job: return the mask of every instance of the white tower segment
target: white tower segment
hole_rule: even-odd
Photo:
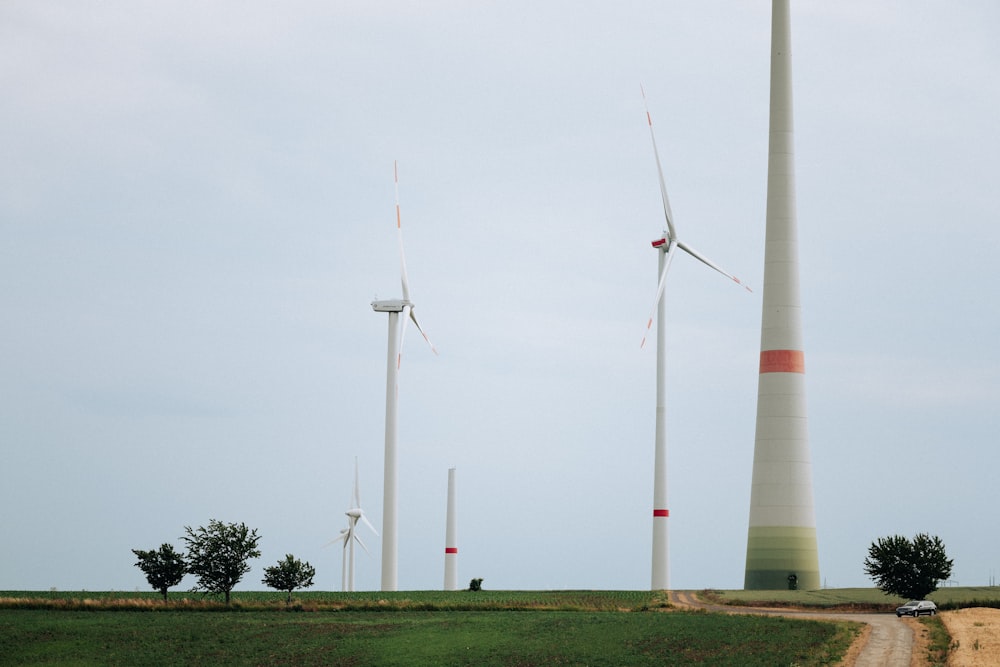
[[[457,533],[456,498],[456,468],[449,468],[448,473],[445,550],[444,577],[444,590],[449,591],[458,590],[458,556]]]
[[[663,295],[661,291],[657,303],[657,320],[656,345],[657,354],[656,371],[656,392],[654,446],[654,485],[652,543],[651,590],[669,590],[668,492],[667,475],[666,411],[665,401],[666,393],[666,313]],[[654,242],[654,246],[661,250],[658,259],[658,274],[665,277],[673,257],[673,249],[677,243]]]
[[[371,304],[375,312],[388,312],[388,336],[384,457],[383,513],[382,530],[381,591],[395,591],[398,587],[398,505],[396,492],[398,483],[397,464],[398,399],[399,313],[404,309],[404,303],[401,299],[389,301],[376,301]]]
[[[819,589],[820,582],[807,421],[797,242],[797,224],[794,175],[792,81],[789,0],[772,1],[771,85],[765,257],[757,415],[745,577],[745,589]]]

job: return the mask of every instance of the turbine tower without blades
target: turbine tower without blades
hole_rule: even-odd
[[[647,104],[646,113],[658,174],[666,227],[661,237],[651,244],[659,252],[657,292],[641,344],[643,348],[655,316],[657,321],[656,406],[655,433],[653,521],[651,583],[652,590],[669,590],[668,520],[667,487],[666,416],[665,404],[666,372],[665,315],[664,292],[667,274],[676,249],[680,249],[750,291],[739,279],[725,271],[679,239],[675,229],[650,115]],[[645,93],[643,89],[643,100],[646,105]]]
[[[398,187],[398,168],[394,161],[395,206],[397,235],[399,246],[401,283],[403,299],[376,301],[371,303],[374,311],[388,313],[388,339],[386,395],[383,519],[383,539],[381,577],[381,591],[398,591],[398,501],[397,494],[398,482],[397,459],[398,417],[398,374],[401,363],[401,350],[407,326],[411,320],[436,355],[437,350],[419,324],[410,297],[402,235]]]
[[[456,468],[449,468],[448,474],[445,549],[444,582],[444,590],[449,591],[458,590],[458,557],[456,503]]]
[[[797,248],[797,226],[794,173],[791,52],[789,0],[773,0],[772,9],[771,75],[765,257],[757,412],[745,576],[745,589],[767,590],[791,588],[820,589],[820,580],[805,394],[804,360]]]

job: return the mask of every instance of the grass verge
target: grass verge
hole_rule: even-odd
[[[835,611],[872,612],[889,612],[904,603],[906,599],[887,595],[877,588],[847,588],[843,589],[823,589],[811,591],[800,590],[792,591],[708,590],[699,594],[702,599],[718,604],[746,606],[814,608]],[[1000,607],[1000,587],[944,587],[929,596],[941,610],[947,610],[973,606],[990,607]]]
[[[951,636],[939,616],[922,617],[918,620],[928,630],[927,664],[931,667],[943,667],[947,664],[949,652],[951,647]]]
[[[268,591],[234,592],[230,606],[225,605],[220,596],[194,595],[187,593],[170,593],[166,602],[157,593],[85,592],[0,592],[0,609],[16,609],[148,611],[276,611],[289,609],[297,611],[618,611],[644,611],[671,607],[666,592],[568,590],[564,591],[412,591],[390,592],[296,592],[291,606],[285,604],[285,593]]]

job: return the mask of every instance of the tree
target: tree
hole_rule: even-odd
[[[939,537],[920,533],[911,540],[899,535],[879,539],[871,545],[865,563],[865,571],[886,594],[891,594],[908,599],[921,600],[936,590],[938,582],[950,578],[953,561],[947,558],[944,546]]]
[[[185,525],[186,536],[181,537],[188,546],[187,571],[198,577],[198,584],[194,590],[202,590],[216,594],[224,594],[226,605],[230,604],[230,592],[241,579],[250,569],[247,561],[251,558],[260,557],[261,553],[256,547],[260,539],[255,528],[252,532],[245,524],[223,523],[213,519],[208,526],[195,529]]]
[[[285,560],[278,561],[276,566],[264,568],[265,575],[262,582],[269,587],[282,591],[287,591],[288,596],[285,604],[290,604],[292,590],[299,588],[306,588],[312,586],[315,569],[307,562],[303,562],[296,559],[290,554],[286,554]]]
[[[172,545],[165,543],[157,550],[132,550],[139,560],[134,565],[142,570],[153,589],[159,591],[166,602],[168,589],[180,583],[186,573],[186,563],[183,554],[177,553]]]
[[[481,578],[474,578],[470,580],[469,591],[481,591],[481,586],[483,579]]]

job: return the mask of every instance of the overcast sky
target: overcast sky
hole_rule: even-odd
[[[262,569],[291,553],[317,567],[316,590],[340,589],[341,550],[323,546],[344,528],[357,456],[363,507],[381,530],[387,316],[372,311],[371,300],[400,297],[392,164],[397,159],[411,296],[440,357],[408,335],[399,385],[400,589],[442,588],[447,469],[457,467],[459,583],[481,576],[489,589],[646,589],[650,584],[655,349],[638,347],[654,294],[662,208],[639,84],[646,90],[680,238],[758,289],[750,295],[684,254],[674,262],[667,287],[670,562],[673,588],[742,588],[754,441],[766,192],[770,3],[765,0],[686,2],[174,2],[11,0],[0,4],[0,505],[0,589],[148,589],[130,549],[156,547],[213,518],[258,528],[263,554],[239,588],[261,589]],[[995,266],[999,240],[1000,7],[991,0],[792,1],[792,25],[798,212],[807,383],[821,578],[830,587],[871,586],[862,569],[868,545],[879,536],[928,532],[944,539],[960,585],[983,585],[999,572],[1000,321]],[[372,555],[357,559],[357,588],[378,589],[381,540],[361,529]]]

